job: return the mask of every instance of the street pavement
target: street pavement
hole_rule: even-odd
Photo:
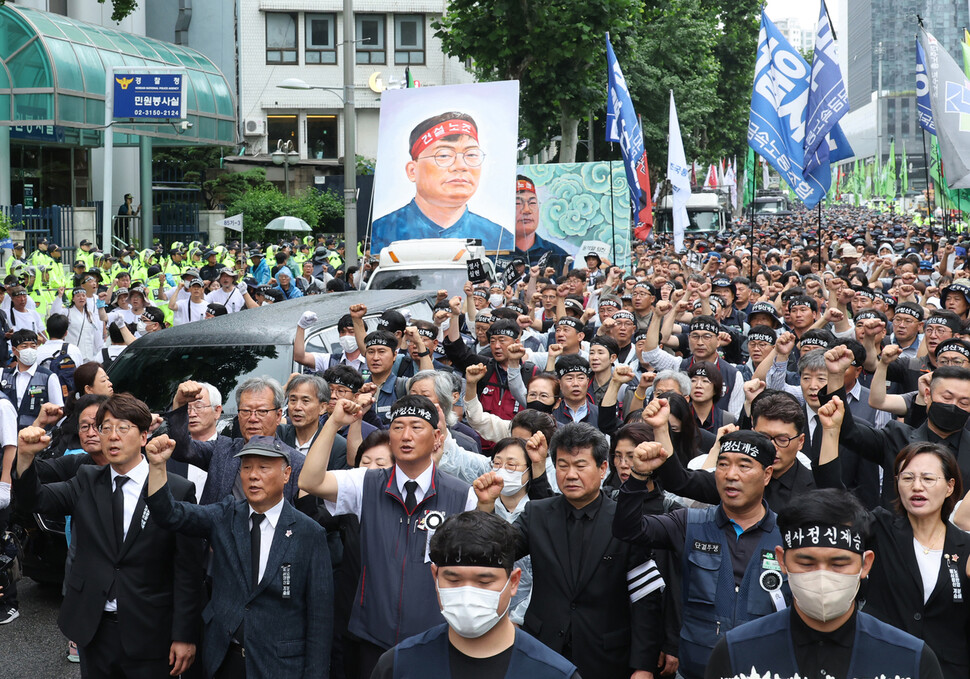
[[[6,679],[74,679],[80,677],[79,665],[67,661],[67,641],[57,627],[56,621],[62,597],[59,587],[48,585],[42,586],[25,577],[18,584],[18,594],[20,602],[20,617],[7,625],[0,626],[0,675]]]

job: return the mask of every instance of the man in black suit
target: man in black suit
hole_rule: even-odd
[[[206,626],[202,660],[207,676],[231,678],[259,677],[298,678],[308,676],[325,676],[329,664],[333,610],[333,584],[325,530],[283,500],[283,491],[291,471],[288,450],[276,439],[264,436],[252,436],[236,457],[241,458],[240,473],[246,500],[225,497],[219,503],[201,506],[174,501],[165,466],[175,447],[175,442],[163,435],[145,446],[150,465],[147,503],[157,522],[181,533],[207,538],[213,551],[211,568],[212,597],[202,616]]]
[[[586,423],[569,423],[559,428],[548,446],[555,465],[557,484],[563,494],[529,503],[514,524],[520,534],[515,559],[531,554],[534,579],[532,597],[522,628],[576,665],[581,676],[608,679],[645,679],[657,670],[664,635],[661,597],[664,584],[653,560],[646,553],[613,537],[611,528],[617,504],[599,489],[608,469],[609,444],[603,433]],[[473,483],[481,510],[491,512],[504,484],[496,472],[488,472]]]
[[[101,405],[96,418],[107,466],[82,465],[70,481],[41,485],[33,464],[34,456],[48,445],[50,439],[40,427],[28,427],[19,433],[16,492],[21,508],[33,512],[70,515],[77,548],[58,622],[63,633],[78,644],[83,677],[161,678],[186,672],[194,660],[202,597],[202,548],[200,540],[180,536],[158,525],[144,502],[149,463],[141,455],[153,417],[144,403],[127,394],[114,395]],[[180,501],[195,502],[192,486],[186,479],[171,477],[172,494]]]

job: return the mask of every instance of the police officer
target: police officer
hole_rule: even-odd
[[[16,361],[14,365],[4,370],[0,379],[0,389],[8,399],[15,404],[18,414],[18,427],[23,428],[31,425],[41,410],[42,405],[48,402],[58,406],[64,406],[63,395],[59,378],[48,369],[38,365],[37,334],[30,330],[18,330],[11,336],[11,344]]]

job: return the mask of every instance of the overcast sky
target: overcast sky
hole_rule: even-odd
[[[817,21],[819,9],[819,0],[767,0],[767,13],[770,19],[775,20],[792,17],[799,19],[803,29],[813,29]],[[835,8],[833,3],[829,2],[829,12],[834,14]]]

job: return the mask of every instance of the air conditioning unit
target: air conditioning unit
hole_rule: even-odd
[[[266,134],[266,120],[261,118],[255,119],[251,118],[244,121],[244,134],[247,136],[261,136]]]

